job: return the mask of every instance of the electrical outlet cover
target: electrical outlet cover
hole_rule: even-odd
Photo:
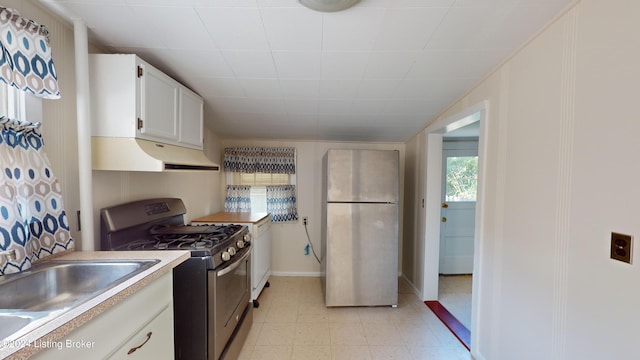
[[[632,244],[633,237],[630,235],[612,232],[611,235],[611,246],[610,257],[613,259],[631,264]]]

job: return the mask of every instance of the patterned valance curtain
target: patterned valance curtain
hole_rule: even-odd
[[[0,141],[0,252],[14,251],[16,257],[0,256],[0,275],[22,271],[30,268],[32,263],[48,255],[74,248],[74,243],[69,230],[69,226],[63,204],[60,184],[50,168],[50,163],[43,149],[43,140],[39,130],[40,124],[8,119],[2,115],[0,119],[0,129],[2,133]]]
[[[48,37],[49,33],[45,26],[38,24],[32,20],[21,17],[16,10],[0,6],[0,80],[8,85],[46,99],[60,99],[60,92]]]
[[[266,147],[235,147],[225,149],[224,158],[224,169],[228,172],[253,173],[262,173],[295,174],[295,148],[278,147],[274,148]]]
[[[271,215],[272,222],[279,222],[296,221],[298,217],[296,202],[296,194],[295,185],[270,185],[266,187],[266,192],[267,210]]]
[[[224,209],[227,212],[247,212],[251,211],[250,186],[242,185],[228,185],[226,193]]]

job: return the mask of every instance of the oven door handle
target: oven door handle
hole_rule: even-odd
[[[225,275],[234,270],[241,265],[241,263],[249,257],[251,253],[251,250],[249,250],[238,260],[229,266],[217,272],[217,276],[220,277]]]

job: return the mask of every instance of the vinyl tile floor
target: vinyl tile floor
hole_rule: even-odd
[[[440,303],[468,329],[470,329],[471,315],[472,275],[439,275],[439,294],[438,299]]]
[[[468,360],[473,359],[464,347],[413,292],[403,280],[399,280],[399,303],[397,308],[387,307],[357,307],[325,308],[319,277],[279,277],[271,276],[270,287],[264,289],[259,299],[259,307],[254,309],[254,323],[240,355],[240,360],[299,360],[329,359],[333,360],[352,359]]]

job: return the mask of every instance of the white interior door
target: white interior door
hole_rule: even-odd
[[[448,275],[453,274],[472,274],[473,270],[475,214],[477,186],[478,144],[477,140],[444,140],[443,145],[443,165],[442,194],[439,273]]]

